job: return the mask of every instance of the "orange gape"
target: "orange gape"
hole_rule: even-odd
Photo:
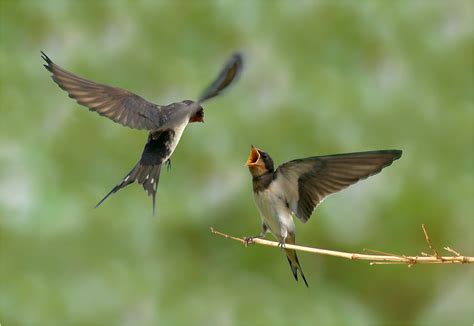
[[[266,172],[266,170],[265,163],[261,160],[259,151],[256,147],[252,146],[251,150],[248,157],[246,164],[251,171],[253,175],[257,176],[262,174]]]
[[[257,164],[258,161],[260,157],[260,155],[257,149],[253,145],[252,147],[247,160],[247,165],[250,166],[256,164]]]

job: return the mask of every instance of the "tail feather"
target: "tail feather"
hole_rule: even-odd
[[[155,213],[155,198],[161,170],[161,164],[151,165],[145,165],[140,162],[138,162],[132,170],[124,177],[122,181],[118,184],[102,199],[99,202],[95,207],[96,208],[100,206],[111,194],[115,193],[136,181],[141,184],[145,191],[147,191],[148,195],[152,196],[153,210],[153,216]]]
[[[298,270],[307,288],[308,287],[309,287],[308,283],[306,279],[300,264],[295,250],[293,250],[285,249],[285,250],[290,267],[294,277],[297,282],[298,280]]]
[[[122,181],[113,188],[96,206],[97,207],[103,203],[110,195],[117,192],[132,183],[136,181],[142,186],[149,196],[152,196],[153,212],[153,216],[155,213],[155,199],[160,176],[162,162],[169,160],[170,151],[169,144],[174,136],[174,130],[167,130],[156,134],[150,133],[140,160],[128,174],[124,177]]]
[[[95,208],[99,207],[111,194],[115,193],[121,189],[134,182],[135,180],[136,171],[138,164],[123,178],[123,180],[118,184],[106,195],[96,204]]]
[[[155,201],[157,188],[159,181],[161,169],[161,164],[159,165],[152,165],[147,171],[146,178],[142,181],[144,182],[139,182],[147,192],[149,196],[152,196],[153,215],[155,215]]]

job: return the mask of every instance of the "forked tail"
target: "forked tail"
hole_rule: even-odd
[[[302,269],[300,264],[295,250],[285,249],[285,250],[290,267],[294,277],[297,282],[298,280],[298,269],[307,288],[308,287],[309,287]]]
[[[155,213],[155,200],[157,188],[159,181],[161,168],[161,164],[149,165],[143,164],[141,159],[135,166],[123,179],[119,184],[118,184],[95,206],[96,208],[102,204],[111,194],[115,193],[136,181],[141,184],[150,197],[152,195],[153,207],[153,216]]]

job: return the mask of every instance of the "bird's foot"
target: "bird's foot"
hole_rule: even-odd
[[[284,241],[279,241],[278,244],[278,248],[285,249],[286,248],[285,243]]]
[[[243,238],[244,242],[244,246],[247,247],[249,245],[254,243],[254,237],[245,237]]]
[[[167,166],[167,171],[170,171],[171,169],[171,159],[169,159],[165,162]]]
[[[245,237],[243,238],[244,242],[244,244],[246,247],[250,244],[253,244],[255,239],[261,239],[265,237],[265,232],[263,232],[251,237]]]

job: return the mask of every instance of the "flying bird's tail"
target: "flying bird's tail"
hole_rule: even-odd
[[[309,287],[302,269],[300,264],[295,250],[288,249],[284,248],[291,270],[296,281],[298,281],[298,270],[307,288],[308,287]],[[285,241],[285,243],[289,244],[293,244],[295,243],[294,238],[289,236]]]
[[[95,206],[96,208],[102,204],[111,194],[115,193],[136,181],[141,184],[150,197],[152,195],[153,207],[153,214],[155,214],[155,201],[156,193],[160,175],[161,168],[161,164],[155,165],[144,165],[140,160],[131,171],[124,177],[122,181],[118,184]]]
[[[155,198],[160,176],[161,168],[164,159],[167,155],[164,151],[162,144],[163,140],[162,138],[166,136],[166,133],[162,133],[163,137],[158,137],[157,139],[153,139],[153,135],[150,135],[144,149],[141,159],[129,173],[95,206],[96,208],[104,202],[111,194],[115,193],[136,181],[142,186],[149,196],[152,196],[153,208],[153,214],[155,214]]]

